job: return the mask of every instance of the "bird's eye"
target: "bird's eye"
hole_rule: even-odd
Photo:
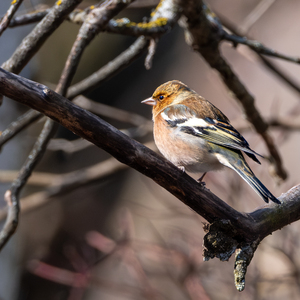
[[[158,99],[163,100],[164,98],[164,96],[162,95],[158,97],[160,98]]]

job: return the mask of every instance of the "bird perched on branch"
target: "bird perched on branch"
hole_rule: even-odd
[[[242,151],[257,163],[261,164],[255,155],[261,156],[250,148],[248,143],[243,137],[230,123],[227,117],[216,107],[180,81],[174,80],[163,84],[156,89],[151,97],[141,102],[153,106],[154,137],[156,145],[162,154],[170,161],[181,169],[191,172],[205,172],[222,169],[225,166],[234,170],[262,197],[265,202],[272,201],[279,204],[280,202],[259,180],[254,174],[243,157]]]

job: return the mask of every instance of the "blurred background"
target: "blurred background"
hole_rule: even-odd
[[[293,223],[263,240],[248,268],[245,291],[238,293],[233,280],[233,259],[223,263],[217,259],[202,262],[203,219],[150,179],[125,166],[121,166],[102,150],[86,143],[64,128],[60,128],[21,196],[22,211],[17,232],[0,254],[0,299],[67,299],[71,300],[88,299],[177,299],[300,299],[299,222]],[[244,119],[240,106],[228,91],[217,73],[211,69],[199,55],[191,50],[185,42],[183,30],[177,25],[171,32],[161,38],[150,71],[144,68],[145,55],[85,96],[94,101],[134,113],[151,120],[151,107],[139,103],[151,95],[157,86],[174,78],[183,82],[220,108],[247,140],[253,150],[263,155],[268,155],[264,142]],[[210,0],[208,4],[221,19],[246,35],[282,53],[293,56],[299,56],[300,1],[294,0],[258,1]],[[240,44],[236,49],[224,41],[221,52],[255,99],[257,108],[266,120],[288,118],[299,124],[299,93],[284,82],[264,65],[255,53]],[[20,75],[54,88],[59,79],[66,59],[78,32],[79,26],[66,21],[48,40]],[[255,174],[276,197],[300,182],[299,131],[280,128],[270,128],[271,133],[279,149],[289,179],[279,184],[269,173],[267,160],[262,160],[262,166],[248,161]],[[221,172],[210,172],[205,176],[206,187],[237,210],[249,212],[264,204],[248,185],[233,171],[227,169]],[[43,125],[42,119],[19,134],[1,149],[0,162],[0,193],[4,195],[30,151]],[[73,83],[80,81],[106,64],[132,44],[135,38],[101,32],[85,51]],[[0,55],[1,64],[7,60],[22,40],[32,30],[34,24],[9,29],[1,36]],[[0,131],[4,129],[28,109],[5,98],[0,110]],[[144,16],[149,16],[157,1],[141,1],[121,13],[134,22],[141,22]],[[101,174],[61,192],[51,189],[52,184],[87,173],[87,177],[92,170]],[[300,87],[300,69],[298,65],[277,59],[270,60]],[[55,1],[25,0],[18,13],[31,12],[41,4],[53,5]],[[120,129],[131,130],[133,126],[128,122],[119,121],[116,115],[102,118]],[[144,144],[153,142],[152,132],[148,130],[135,138]],[[4,15],[11,3],[6,0],[0,2],[0,14]],[[5,203],[2,196],[0,216],[3,224],[5,219]],[[83,1],[80,7],[84,8],[96,3],[92,1]],[[256,13],[258,5],[265,5],[264,12]]]

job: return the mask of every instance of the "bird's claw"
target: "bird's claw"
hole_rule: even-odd
[[[204,181],[199,181],[199,178],[197,181],[199,185],[203,188],[207,185],[206,184]]]
[[[183,174],[185,171],[185,167],[183,166],[178,166],[178,167],[182,172]]]

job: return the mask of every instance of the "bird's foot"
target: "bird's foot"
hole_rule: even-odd
[[[182,172],[183,174],[185,171],[185,167],[183,166],[178,166],[178,167]]]
[[[206,174],[206,172],[196,181],[203,187],[205,187],[206,184],[203,180],[203,179]]]
[[[201,188],[202,188],[206,187],[206,183],[203,181],[197,181]]]

